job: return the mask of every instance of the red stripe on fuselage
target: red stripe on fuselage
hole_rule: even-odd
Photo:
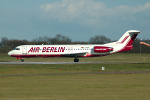
[[[37,54],[29,55],[17,55],[13,54],[15,55],[11,55],[11,57],[20,57],[24,58],[35,57],[61,57],[63,55],[58,54],[60,55],[49,55],[39,54],[35,55]]]
[[[36,57],[74,57],[74,55],[70,56],[58,54],[56,55],[47,55],[49,54],[45,55],[41,54],[35,55],[17,55],[13,54],[12,56],[11,54],[11,57],[15,57],[19,58],[17,57],[23,58]],[[102,54],[98,55],[94,55],[82,56],[77,56],[80,57],[96,57],[110,55],[108,54]]]

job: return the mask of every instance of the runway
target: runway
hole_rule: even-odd
[[[0,65],[33,65],[46,64],[98,64],[111,63],[122,63],[120,62],[0,62]]]

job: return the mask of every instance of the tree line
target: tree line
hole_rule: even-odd
[[[64,44],[101,44],[113,42],[112,40],[102,35],[98,35],[94,37],[92,37],[88,40],[90,41],[72,41],[69,37],[59,34],[56,35],[56,36],[52,38],[50,37],[41,37],[34,39],[30,41],[26,40],[11,39],[5,38],[7,37],[3,37],[1,38],[0,47],[0,53],[6,53],[11,50],[17,46],[22,45],[41,45],[41,44],[45,45],[49,45]],[[150,53],[150,47],[148,47],[144,45],[140,45],[140,41],[141,41],[140,39],[136,39],[133,44],[133,50],[129,51],[127,51],[125,52],[132,53],[139,53],[141,51],[143,53]],[[146,43],[150,44],[150,40],[142,40],[142,42],[146,42]]]

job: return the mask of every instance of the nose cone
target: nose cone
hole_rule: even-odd
[[[9,56],[12,56],[10,55],[12,54],[10,50],[8,53]]]

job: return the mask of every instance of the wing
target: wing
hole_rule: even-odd
[[[68,57],[81,57],[86,55],[88,53],[86,52],[82,52],[78,53],[73,53],[67,54],[63,54],[63,56]]]

